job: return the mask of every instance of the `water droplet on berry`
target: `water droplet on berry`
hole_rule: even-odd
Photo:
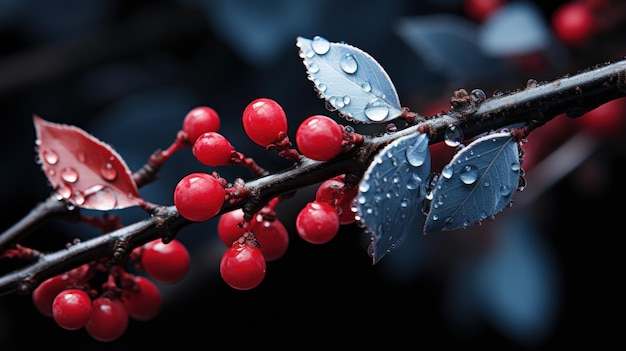
[[[43,151],[43,157],[45,162],[51,165],[55,165],[59,161],[59,157],[57,153],[55,151],[48,149],[47,149]]]
[[[459,176],[461,180],[464,184],[473,184],[478,178],[478,168],[474,165],[466,165],[460,172]]]
[[[357,61],[353,55],[348,53],[349,54],[347,54],[341,58],[340,65],[341,68],[345,73],[352,74],[356,72],[358,67]]]
[[[52,177],[56,175],[56,170],[53,168],[48,168],[47,171],[46,171],[49,177]]]
[[[445,131],[444,134],[444,138],[445,142],[448,146],[455,147],[459,145],[462,141],[464,136],[463,133],[462,129],[461,129],[454,125],[450,125]]]
[[[104,179],[108,181],[114,181],[117,177],[118,174],[116,169],[114,167],[110,162],[108,162],[101,168],[100,173],[103,178]]]
[[[79,162],[83,163],[87,160],[86,159],[85,153],[81,152],[79,153],[78,153],[77,157]]]
[[[366,117],[373,121],[381,121],[385,119],[389,114],[389,110],[382,99],[376,98],[368,102],[364,110]]]
[[[312,47],[315,53],[319,55],[323,55],[327,53],[330,49],[330,43],[326,38],[319,36],[315,36],[312,40]]]
[[[79,176],[77,171],[73,168],[71,167],[67,167],[61,170],[61,178],[65,181],[69,183],[74,183],[78,180]]]

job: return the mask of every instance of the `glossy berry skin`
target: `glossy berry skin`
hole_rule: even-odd
[[[163,283],[172,284],[180,281],[186,276],[190,268],[190,256],[188,251],[184,245],[179,241],[173,240],[166,244],[159,239],[145,244],[144,249],[141,254],[141,265],[148,275],[158,281]]]
[[[52,316],[56,323],[61,327],[68,330],[75,330],[84,327],[90,318],[92,310],[92,301],[89,295],[84,290],[76,289],[67,289],[58,294],[53,301],[52,306]]]
[[[228,140],[222,135],[216,132],[207,132],[202,134],[198,137],[193,145],[192,152],[195,158],[204,165],[216,167],[230,164],[231,156],[235,150]]]
[[[266,260],[260,248],[247,242],[242,240],[235,243],[224,252],[220,262],[220,274],[225,283],[231,287],[238,290],[249,290],[258,286],[264,278],[266,271]]]
[[[342,152],[342,145],[344,128],[331,118],[323,115],[314,115],[305,119],[299,126],[296,132],[296,144],[300,152],[305,156],[314,160],[325,161],[332,159]]]
[[[260,246],[261,251],[267,261],[274,261],[284,256],[287,250],[289,242],[289,237],[288,232],[284,225],[276,217],[272,220],[267,220],[263,218],[263,215],[257,214],[251,222],[251,229],[255,236]]]
[[[321,183],[317,189],[315,199],[316,201],[325,202],[335,207],[339,215],[340,224],[349,224],[356,221],[355,214],[352,210],[353,205],[352,203],[354,198],[358,192],[357,186],[347,187],[344,181],[345,175],[340,175],[327,180]]]
[[[227,212],[223,213],[219,218],[217,226],[218,235],[226,247],[230,247],[234,241],[238,240],[247,230],[247,228],[238,226],[239,223],[243,223],[244,217],[244,211],[240,208]]]
[[[551,24],[553,30],[556,36],[565,44],[572,47],[578,47],[588,42],[594,32],[595,24],[594,16],[591,8],[584,1],[571,1],[560,5],[552,15]]]
[[[220,127],[221,122],[218,113],[212,108],[205,106],[199,106],[189,111],[183,121],[183,130],[186,134],[190,144],[193,144],[200,135],[206,132],[218,132]]]
[[[266,147],[271,144],[275,143],[280,140],[280,135],[287,133],[287,121],[286,114],[280,104],[274,100],[267,98],[257,98],[248,104],[245,108],[242,115],[242,121],[244,130],[247,135],[252,141],[261,146]]]
[[[138,275],[134,280],[135,282],[134,289],[128,289],[123,292],[123,300],[124,306],[130,317],[136,320],[149,320],[155,317],[162,307],[162,298],[161,293],[157,286],[149,279]]]
[[[213,176],[209,174],[201,172],[194,172],[183,177],[176,186],[174,192],[174,203],[181,216],[191,221],[199,222],[207,220],[218,214],[224,202],[225,196],[225,192],[224,188],[218,180]]]
[[[47,279],[40,284],[32,293],[32,299],[35,306],[40,313],[48,317],[52,317],[52,305],[55,298],[61,291],[65,290],[68,284],[69,274],[62,274]]]
[[[306,241],[313,244],[323,244],[328,242],[336,236],[340,226],[339,217],[335,207],[325,202],[314,201],[306,204],[304,208],[298,214],[296,220],[296,229],[300,237]]]
[[[108,342],[116,340],[123,335],[127,328],[129,321],[129,316],[122,301],[118,299],[113,299],[105,296],[101,296],[93,300],[92,304],[93,308],[90,319],[85,326],[85,329],[90,336],[96,340],[103,342]]]

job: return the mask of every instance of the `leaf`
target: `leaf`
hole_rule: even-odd
[[[408,232],[415,232],[423,226],[424,216],[422,209],[425,192],[425,183],[430,171],[430,151],[428,147],[429,140],[426,134],[418,133],[399,138],[383,148],[376,156],[366,171],[359,185],[356,201],[357,214],[360,222],[372,236],[368,251],[375,265],[385,255],[390,252]]]
[[[450,162],[444,167],[433,191],[430,208],[426,221],[425,232],[431,232],[443,230],[452,230],[470,225],[492,217],[510,203],[519,184],[520,168],[518,144],[514,141],[509,132],[500,132],[486,135],[476,139],[456,154]]]
[[[400,102],[394,85],[385,71],[374,58],[365,52],[348,44],[331,42],[320,36],[316,36],[312,39],[297,37],[297,45],[300,49],[300,55],[307,70],[308,77],[314,84],[320,98],[325,99],[327,108],[332,111],[338,110],[341,116],[351,121],[366,123],[383,123],[398,117],[402,112]]]
[[[109,146],[77,127],[63,124],[58,124],[47,121],[36,115],[32,118],[36,129],[37,143],[36,151],[44,172],[59,197],[69,201],[73,204],[82,208],[100,210],[110,210],[139,205],[145,201],[140,197],[131,172],[120,155]]]

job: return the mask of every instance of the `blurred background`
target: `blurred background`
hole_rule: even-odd
[[[527,79],[552,80],[599,63],[624,58],[625,3],[614,0],[533,1],[494,0],[386,1],[106,0],[0,0],[0,112],[4,125],[0,156],[0,198],[2,231],[11,226],[52,191],[35,160],[33,114],[53,122],[74,124],[113,146],[133,171],[141,167],[153,151],[171,145],[188,110],[201,105],[212,106],[222,117],[221,133],[241,152],[272,172],[291,164],[251,142],[242,130],[240,113],[256,97],[270,97],[281,103],[289,119],[291,140],[300,121],[312,114],[332,115],[316,95],[295,46],[296,37],[321,35],[332,41],[345,41],[373,55],[393,80],[403,105],[425,116],[449,109],[449,98],[454,90],[481,88],[488,94],[525,87]],[[621,331],[620,230],[616,223],[623,211],[619,203],[626,191],[618,170],[625,158],[624,132],[625,100],[621,99],[605,105],[574,121],[561,115],[531,135],[525,145],[527,189],[516,194],[513,206],[481,226],[423,236],[420,228],[375,266],[366,251],[369,238],[355,225],[345,225],[334,240],[324,245],[307,244],[295,234],[295,217],[302,206],[313,199],[316,187],[304,189],[277,207],[278,216],[290,231],[290,246],[284,258],[268,264],[266,279],[253,291],[233,291],[221,279],[217,268],[224,248],[216,234],[216,219],[185,228],[177,237],[191,251],[192,269],[181,283],[160,286],[165,304],[155,320],[131,323],[123,337],[111,343],[94,342],[83,330],[65,331],[36,311],[29,296],[13,295],[0,297],[0,350],[16,350],[35,342],[66,349],[117,350],[172,346],[182,349],[211,347],[214,342],[296,347],[339,340],[348,344],[369,344],[483,348],[494,349],[555,349],[575,345],[612,346]],[[187,172],[208,170],[183,149],[164,165],[159,180],[140,189],[141,196],[153,203],[172,204],[173,187]],[[73,239],[99,235],[95,228],[58,221],[47,224],[23,243],[44,250],[57,250]],[[141,210],[131,208],[115,212],[128,224],[146,217]],[[434,162],[442,164],[453,152],[444,145],[432,146]],[[218,169],[224,178],[249,177],[246,168]],[[385,126],[370,126],[366,131],[383,131]]]

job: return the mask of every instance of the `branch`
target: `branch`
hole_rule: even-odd
[[[302,188],[342,174],[350,174],[360,177],[379,150],[394,140],[420,131],[429,133],[431,144],[443,141],[445,131],[451,124],[461,129],[466,140],[486,132],[520,123],[536,127],[544,124],[563,112],[574,119],[602,104],[626,95],[626,59],[600,64],[571,76],[549,82],[537,83],[531,80],[525,88],[516,91],[494,95],[479,103],[455,93],[451,100],[452,108],[448,111],[426,118],[420,116],[400,130],[377,135],[365,136],[362,144],[337,158],[326,162],[314,161],[301,156],[292,167],[277,173],[261,177],[247,182],[243,188],[250,196],[235,202],[226,202],[219,214],[244,206],[248,211],[255,211],[274,197],[292,193]],[[172,240],[179,230],[192,223],[180,216],[174,206],[158,206],[149,218],[90,240],[74,244],[68,248],[51,253],[38,255],[36,262],[0,277],[0,295],[15,292],[28,294],[43,280],[94,260],[110,258],[112,263],[122,262],[133,248],[156,239]],[[0,244],[6,233],[0,237]]]

